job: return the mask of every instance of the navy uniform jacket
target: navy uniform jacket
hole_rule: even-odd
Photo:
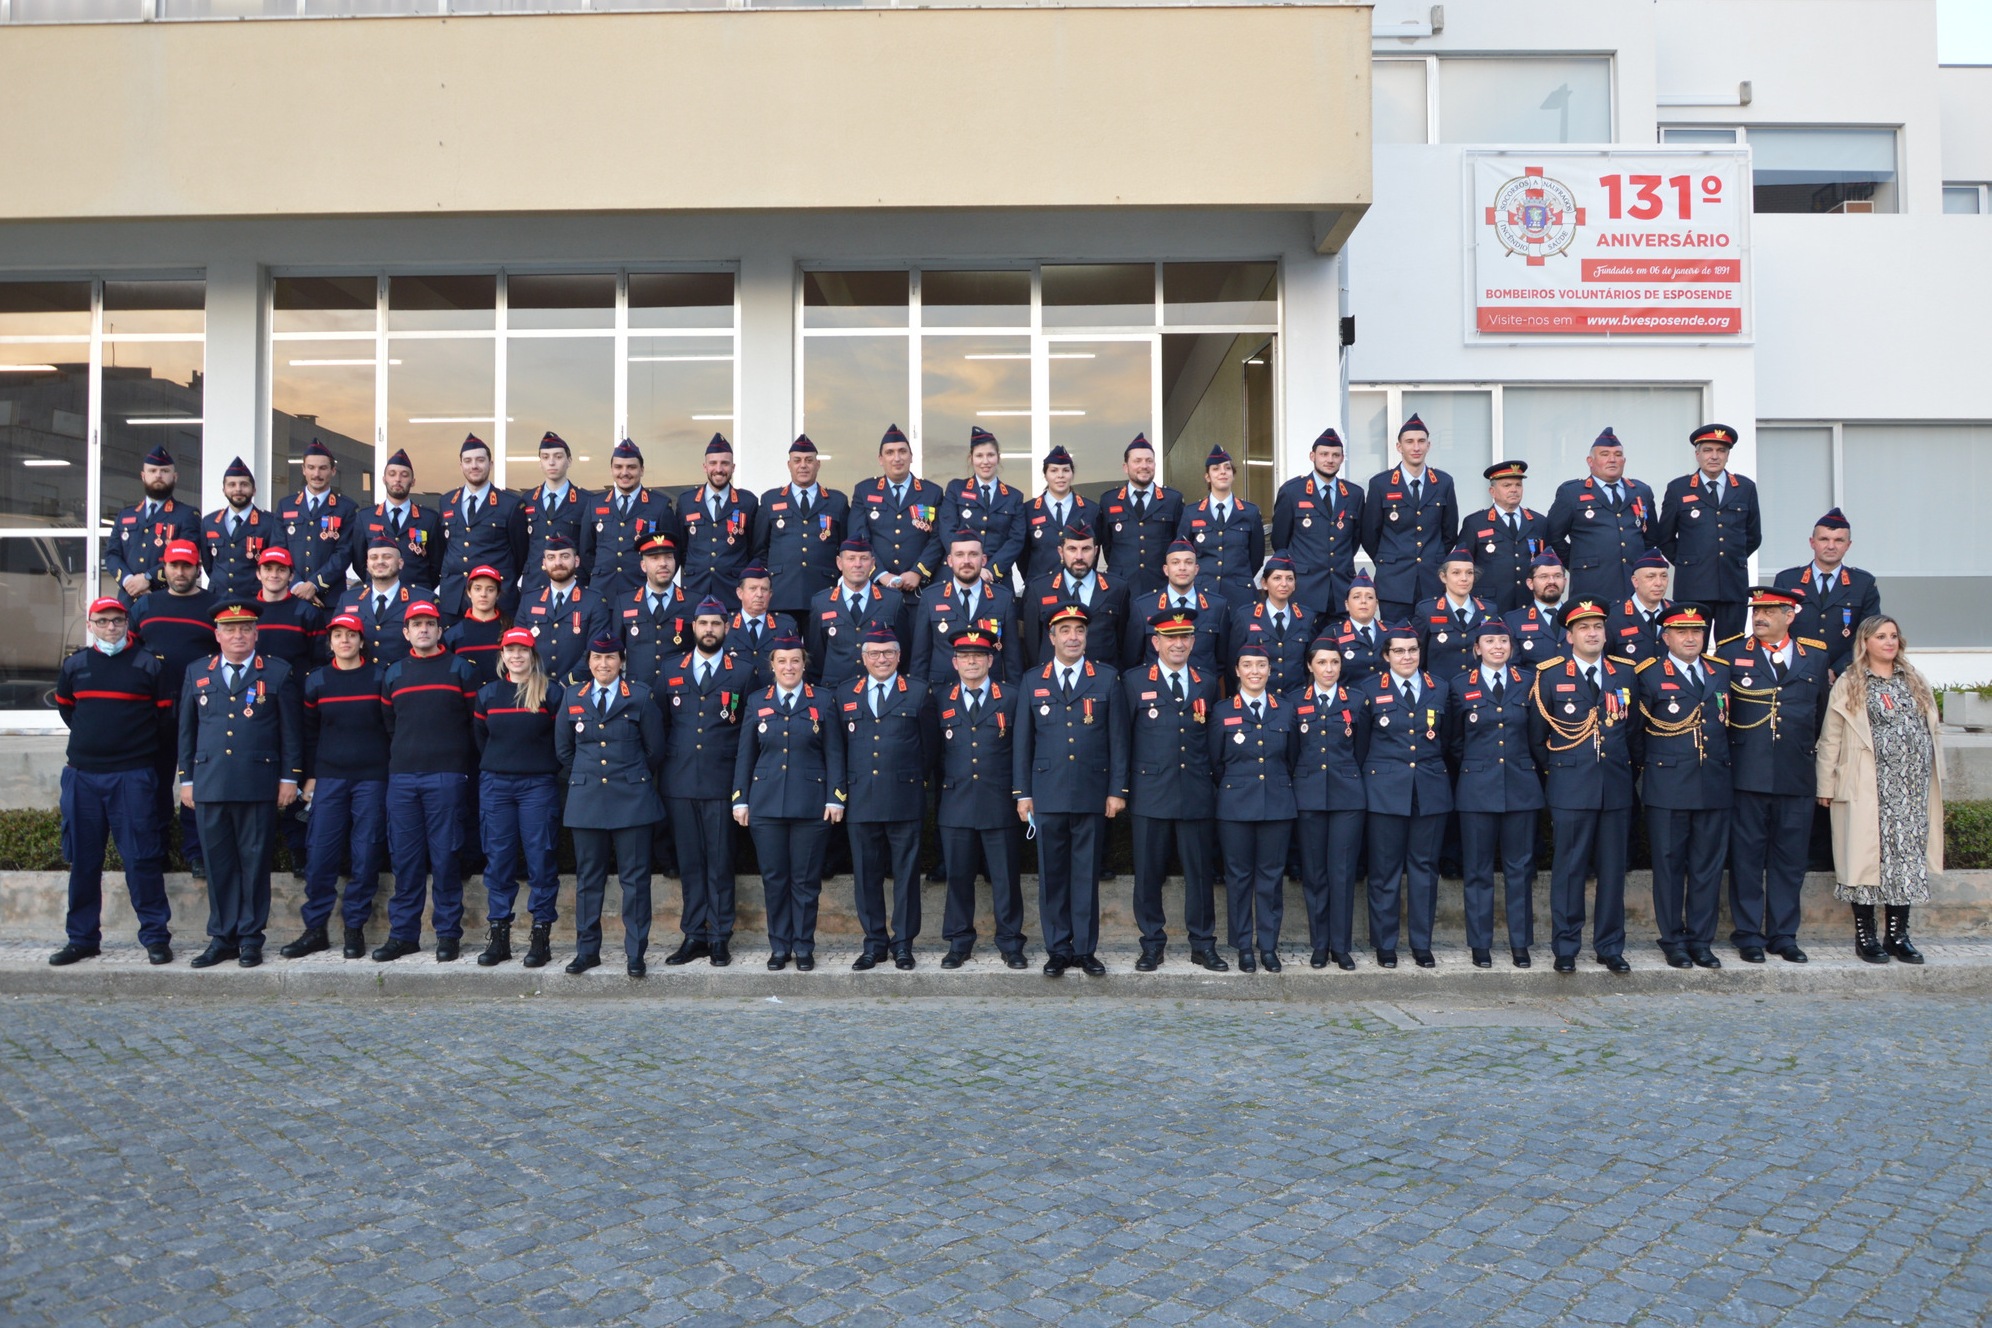
[[[347,496],[329,491],[321,501],[316,519],[308,515],[309,492],[303,490],[282,500],[274,509],[276,528],[272,541],[288,549],[293,559],[291,582],[308,582],[318,587],[320,603],[335,603],[344,590],[352,563],[352,549],[359,520],[357,505]]]
[[[612,830],[652,825],[664,817],[653,774],[664,753],[663,722],[648,687],[621,677],[612,687],[606,718],[594,706],[595,681],[590,678],[567,689],[565,712],[554,722],[555,753],[561,767],[570,773],[562,822],[569,828]]]
[[[403,562],[401,576],[404,582],[434,590],[438,587],[444,550],[441,515],[436,509],[419,505],[411,499],[407,504],[400,531],[397,535],[388,505],[384,503],[358,513],[359,530],[352,544],[352,569],[363,585],[367,580],[366,555],[373,539],[380,536],[395,537]]]
[[[1545,800],[1550,808],[1594,811],[1629,810],[1634,804],[1634,771],[1643,757],[1643,727],[1638,718],[1634,666],[1623,660],[1602,657],[1599,664],[1600,697],[1592,701],[1576,660],[1559,656],[1536,665],[1530,696],[1530,741],[1545,778]]]
[[[753,661],[729,651],[722,651],[715,664],[710,681],[701,687],[697,652],[671,656],[653,693],[664,718],[665,743],[659,781],[663,795],[672,799],[727,800],[732,788],[743,714],[755,687]]]
[[[1440,562],[1453,546],[1459,529],[1457,499],[1452,478],[1429,464],[1422,475],[1421,500],[1414,504],[1401,467],[1379,472],[1369,483],[1362,514],[1361,544],[1376,568],[1374,579],[1379,599],[1404,604],[1441,593]]]
[[[1783,681],[1778,679],[1769,654],[1747,633],[1721,644],[1715,652],[1730,668],[1729,745],[1734,789],[1756,793],[1811,797],[1816,795],[1814,752],[1830,689],[1826,676],[1830,654],[1825,642],[1792,637],[1792,660]]]
[[[1184,669],[1185,700],[1178,704],[1159,663],[1152,663],[1121,674],[1120,740],[1127,748],[1123,761],[1128,773],[1130,810],[1145,817],[1181,820],[1212,819],[1216,814],[1215,775],[1207,739],[1220,699],[1217,677],[1187,664]]]
[[[846,806],[847,794],[831,773],[841,774],[845,766],[843,726],[838,722],[835,694],[803,682],[798,687],[792,714],[783,714],[778,686],[765,687],[749,698],[735,762],[732,805],[746,805],[752,818],[822,820],[827,806]]]
[[[1124,659],[1128,632],[1135,631],[1126,583],[1116,574],[1095,571],[1090,605],[1071,590],[1067,574],[1062,570],[1039,578],[1028,584],[1018,605],[1019,625],[1017,644],[1024,648],[1026,666],[1051,659],[1053,654],[1049,639],[1049,617],[1064,605],[1078,603],[1088,610],[1086,658],[1117,662]],[[1138,630],[1146,634],[1145,622]]]
[[[1553,549],[1562,559],[1569,573],[1568,596],[1604,601],[1630,593],[1630,564],[1653,543],[1660,509],[1650,485],[1626,476],[1620,480],[1625,500],[1615,509],[1598,480],[1588,477],[1560,484],[1549,514],[1549,537]]]
[[[1219,594],[1193,586],[1188,594],[1189,606],[1197,612],[1197,625],[1189,665],[1217,678],[1224,676],[1225,662],[1230,659],[1231,607]],[[1178,596],[1173,587],[1166,587],[1161,590],[1133,596],[1124,643],[1123,668],[1155,662],[1156,658],[1148,622],[1151,615],[1175,607]]]
[[[772,685],[773,677],[770,661],[773,640],[786,636],[799,636],[798,628],[790,615],[770,610],[765,616],[758,643],[742,612],[732,614],[723,646],[726,652],[738,655],[752,667],[756,687]]]
[[[1490,603],[1478,597],[1470,597],[1467,606],[1467,622],[1463,628],[1454,617],[1451,602],[1442,595],[1415,605],[1413,625],[1419,639],[1423,669],[1451,683],[1465,668],[1477,667],[1472,634],[1479,624],[1498,613]]]
[[[841,579],[811,600],[805,638],[811,679],[832,688],[864,672],[860,654],[865,628],[879,623],[899,635],[905,600],[900,592],[872,585],[865,591],[865,601],[855,622],[846,605],[847,588]],[[911,656],[907,641],[901,639],[902,658],[910,664]]]
[[[1222,526],[1217,523],[1209,496],[1185,507],[1177,536],[1191,540],[1196,545],[1200,579],[1208,581],[1219,594],[1242,603],[1253,594],[1253,579],[1264,559],[1265,534],[1260,508],[1234,494],[1227,502],[1226,518]]]
[[[988,567],[1000,583],[1006,583],[1025,547],[1025,494],[997,478],[991,481],[993,490],[991,502],[984,504],[978,483],[972,478],[947,482],[941,499],[940,524],[950,539],[960,529],[969,529],[981,538]]]
[[[676,504],[684,538],[679,550],[680,578],[695,602],[710,594],[730,606],[737,606],[737,582],[752,558],[755,519],[759,506],[758,497],[733,484],[716,521],[708,507],[713,491],[704,484],[681,493]]]
[[[624,496],[613,488],[591,496],[590,506],[583,513],[579,547],[582,576],[589,586],[613,600],[644,583],[639,546],[653,534],[661,533],[671,539],[675,548],[683,548],[682,524],[667,493],[640,485],[630,496],[629,515],[623,516],[619,508]]]
[[[934,684],[944,684],[955,679],[952,640],[970,620],[952,574],[925,588],[912,617],[910,675]],[[972,621],[994,628],[999,648],[992,674],[1014,683],[1023,675],[1024,663],[1014,596],[1006,584],[979,588]]]
[[[303,724],[299,690],[288,665],[258,652],[246,664],[239,689],[229,692],[222,656],[216,654],[189,669],[181,689],[178,716],[178,781],[192,783],[195,802],[269,802],[274,806],[282,780],[301,784],[303,779]]]
[[[1288,693],[1285,699],[1293,710],[1298,734],[1294,771],[1295,803],[1299,811],[1365,811],[1368,805],[1361,771],[1370,739],[1370,707],[1361,687],[1339,679],[1325,707],[1320,704],[1318,690],[1312,680]]]
[[[1528,582],[1532,560],[1549,546],[1548,518],[1522,505],[1515,512],[1519,532],[1512,532],[1497,505],[1463,516],[1461,537],[1473,555],[1476,572],[1475,594],[1488,601],[1499,615],[1527,605],[1531,598]]]
[[[1802,588],[1805,598],[1795,613],[1791,632],[1826,642],[1828,668],[1836,675],[1844,670],[1851,656],[1854,633],[1865,619],[1882,612],[1875,578],[1864,570],[1842,566],[1823,589],[1815,581],[1811,563],[1778,572],[1773,584],[1780,589]]]
[[[1033,814],[1103,815],[1108,796],[1127,798],[1129,786],[1126,745],[1113,738],[1123,721],[1118,713],[1123,700],[1116,671],[1089,658],[1076,665],[1072,697],[1062,696],[1061,671],[1054,660],[1030,671],[1019,686],[1017,733],[1013,751],[1013,792],[1017,798],[1034,800]]]
[[[1059,549],[1061,533],[1065,526],[1083,524],[1093,530],[1096,541],[1105,544],[1099,528],[1099,507],[1072,488],[1065,498],[1064,527],[1055,519],[1052,499],[1046,494],[1041,494],[1026,505],[1026,536],[1022,562],[1023,579],[1027,583],[1046,573],[1063,570]],[[1130,580],[1116,569],[1115,575],[1122,581]]]
[[[1503,615],[1502,620],[1510,627],[1513,646],[1512,660],[1526,670],[1564,654],[1564,630],[1550,613],[1531,603]]]
[[[754,551],[771,573],[772,595],[770,607],[803,616],[812,598],[840,578],[835,564],[851,513],[846,495],[819,484],[813,510],[806,520],[799,514],[796,494],[792,485],[771,489],[761,497],[753,530]]]
[[[1607,635],[1606,649],[1608,653],[1630,660],[1636,665],[1647,659],[1666,653],[1660,634],[1657,616],[1673,603],[1665,597],[1654,611],[1654,619],[1648,620],[1635,597],[1627,596],[1614,600],[1609,607],[1606,621]]]
[[[171,497],[162,502],[150,521],[143,519],[145,501],[120,509],[105,540],[104,569],[118,583],[129,575],[141,574],[149,577],[155,589],[164,586],[159,565],[165,546],[176,539],[198,540],[200,532],[200,517],[196,509]],[[124,597],[121,584],[118,593]]]
[[[290,667],[293,677],[301,681],[312,668],[329,661],[326,621],[326,612],[301,599],[287,595],[277,601],[261,601],[262,615],[258,622],[257,646],[260,653],[282,660]]]
[[[1451,685],[1428,672],[1420,674],[1420,692],[1415,708],[1408,710],[1397,690],[1397,679],[1387,669],[1362,683],[1360,690],[1371,711],[1370,741],[1364,763],[1364,785],[1368,811],[1411,816],[1415,792],[1417,815],[1430,815],[1453,810],[1452,792],[1446,762],[1448,716]]]
[[[1218,706],[1207,728],[1207,745],[1217,782],[1216,817],[1230,821],[1274,821],[1295,819],[1298,811],[1292,772],[1301,746],[1295,711],[1270,690],[1264,694],[1260,716],[1256,721],[1241,695]]]
[[[572,582],[561,613],[553,612],[554,591],[550,584],[543,582],[538,589],[524,593],[514,616],[514,623],[531,631],[535,637],[535,651],[549,676],[564,683],[587,673],[588,643],[610,631],[610,609],[599,592]]]
[[[909,475],[904,484],[904,503],[894,504],[890,483],[884,477],[868,478],[855,484],[851,496],[851,538],[863,542],[871,549],[879,574],[917,572],[923,583],[945,573],[944,546],[938,523],[944,494],[941,485]]]
[[[1287,692],[1308,678],[1307,655],[1315,637],[1320,616],[1315,610],[1296,601],[1288,601],[1288,622],[1283,635],[1279,632],[1270,605],[1262,600],[1236,612],[1230,627],[1230,647],[1233,658],[1226,663],[1234,663],[1236,652],[1248,644],[1262,646],[1267,652],[1271,669],[1267,690],[1276,694]]]
[[[1529,690],[1535,671],[1510,664],[1502,666],[1503,697],[1497,702],[1478,664],[1455,680],[1450,694],[1451,761],[1457,772],[1454,793],[1456,811],[1480,813],[1500,813],[1541,809],[1545,804],[1542,784],[1529,736]]]
[[[1161,591],[1167,583],[1163,568],[1168,546],[1175,539],[1183,516],[1183,495],[1157,482],[1151,485],[1146,515],[1138,516],[1127,483],[1102,494],[1096,531],[1106,566],[1129,583],[1131,593],[1137,597]]]
[[[516,582],[522,570],[526,544],[524,510],[517,496],[494,485],[489,489],[489,499],[481,502],[475,521],[465,524],[463,488],[459,487],[444,494],[438,508],[443,544],[438,581],[439,607],[446,616],[458,617],[466,610],[465,582],[470,569],[487,564],[502,574],[500,606],[508,610],[517,603]]]
[[[366,658],[383,669],[407,657],[410,648],[404,633],[406,609],[409,603],[424,596],[404,580],[389,594],[385,614],[376,613],[376,593],[370,582],[364,582],[349,589],[339,602],[339,612],[351,611],[359,617],[365,629]]]
[[[263,549],[271,544],[274,525],[270,512],[251,506],[238,533],[231,535],[227,529],[232,509],[225,508],[202,518],[199,548],[209,590],[220,598],[255,598],[261,593],[257,572],[257,560]]]
[[[1640,798],[1649,807],[1689,810],[1723,809],[1732,805],[1732,779],[1726,720],[1730,668],[1715,654],[1700,657],[1704,678],[1699,690],[1666,654],[1636,666],[1636,685],[1644,731],[1644,754]],[[1680,726],[1681,732],[1665,731]]]
[[[548,498],[546,484],[519,493],[526,534],[525,554],[521,566],[523,586],[544,584],[543,557],[548,536],[559,534],[565,536],[577,551],[582,548],[584,524],[593,517],[591,510],[598,502],[597,496],[570,482],[558,503]],[[587,570],[584,562],[580,580],[587,584]]]
[[[1762,543],[1761,520],[1755,482],[1726,470],[1727,483],[1719,508],[1711,500],[1712,490],[1703,485],[1700,470],[1668,483],[1654,537],[1656,546],[1675,567],[1673,590],[1675,599],[1706,602],[1736,602],[1748,599],[1748,558]]]
[[[1016,688],[991,677],[986,681],[987,697],[972,725],[969,719],[966,692],[959,680],[945,689],[935,689],[929,698],[939,729],[939,782],[937,822],[938,826],[979,830],[1001,830],[1017,824],[1016,803],[1013,794],[1013,750],[1018,702]]]
[[[604,604],[605,630],[621,639],[625,651],[625,674],[657,693],[662,674],[672,661],[695,645],[692,630],[695,604],[683,587],[675,584],[661,596],[658,609],[653,615],[649,603],[650,590],[647,583]],[[530,625],[526,615],[522,604],[521,625]],[[579,672],[585,672],[585,659]]]
[[[179,596],[161,588],[141,596],[128,613],[129,631],[143,648],[157,657],[162,665],[162,695],[178,698],[188,668],[217,651],[211,615],[214,598],[206,589],[197,589],[191,595]]]
[[[924,778],[933,761],[936,743],[928,726],[933,718],[928,708],[928,688],[925,682],[898,674],[887,685],[884,710],[876,716],[872,712],[873,681],[868,674],[823,691],[838,700],[838,720],[845,726],[843,785],[848,801],[847,822],[920,821],[924,815]]]
[[[1309,604],[1343,605],[1355,570],[1355,555],[1360,543],[1363,489],[1338,476],[1325,485],[1316,471],[1291,478],[1282,485],[1276,498],[1271,537],[1272,550],[1293,560],[1297,577],[1295,596]]]
[[[1392,626],[1379,614],[1366,625],[1370,635],[1365,637],[1359,624],[1349,617],[1324,622],[1320,634],[1333,636],[1343,656],[1341,681],[1352,689],[1357,688],[1370,678],[1388,669],[1384,659],[1382,634]]]

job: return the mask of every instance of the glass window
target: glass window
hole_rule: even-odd
[[[496,328],[496,275],[400,276],[390,277],[388,325],[392,331],[434,330],[487,330]]]
[[[1586,461],[1591,443],[1608,424],[1624,445],[1628,460],[1627,473],[1654,486],[1657,494],[1673,476],[1686,473],[1692,460],[1685,441],[1702,418],[1702,389],[1694,386],[1596,386],[1528,387],[1509,386],[1503,391],[1503,457],[1524,459],[1530,464],[1529,505],[1546,512],[1558,483],[1588,474]]]
[[[84,526],[87,482],[90,349],[89,343],[0,343],[0,527]],[[135,488],[138,463],[130,464]]]
[[[910,272],[900,271],[810,271],[803,274],[805,328],[875,327],[907,327],[910,292]]]
[[[610,482],[608,453],[614,444],[615,343],[613,337],[512,337],[507,340],[506,484],[519,489],[539,479],[538,442],[550,429],[568,442],[572,453],[572,478],[584,487],[601,488]],[[637,438],[646,459],[646,473],[662,461],[667,446],[648,438]]]
[[[405,448],[416,472],[416,493],[430,499],[460,482],[459,448],[466,434],[474,433],[489,444],[494,438],[495,352],[491,338],[395,338],[390,345],[385,453]]]
[[[1042,268],[1043,326],[1048,327],[1152,327],[1155,323],[1155,265],[1145,264],[1087,264],[1047,265]]]
[[[1389,451],[1388,396],[1383,390],[1351,390],[1349,394],[1349,426],[1344,435],[1345,457],[1341,474],[1353,483],[1366,485],[1370,478],[1382,470]]]
[[[286,469],[277,482],[282,492],[293,492],[300,484],[304,450],[315,438],[334,454],[339,487],[357,500],[371,500],[374,456],[376,381],[375,341],[348,340],[315,341],[281,340],[272,345],[272,454]],[[264,500],[273,502],[278,494],[265,485]]]
[[[1063,445],[1075,459],[1075,485],[1091,499],[1125,480],[1122,463],[1125,446],[1138,432],[1156,440],[1158,428],[1153,414],[1154,350],[1149,340],[1130,341],[1059,341],[1051,344],[1049,365],[1049,445]]]
[[[614,273],[545,275],[513,274],[507,277],[507,326],[512,329],[574,328],[613,328],[617,278]]]
[[[929,327],[1029,327],[1031,318],[1031,274],[1027,271],[969,271],[932,270],[921,273],[922,324]]]
[[[1426,425],[1432,444],[1429,463],[1453,474],[1461,504],[1466,507],[1476,503],[1485,483],[1481,474],[1492,461],[1492,393],[1484,391],[1416,391],[1407,389],[1402,395],[1402,418],[1416,414]],[[1387,464],[1394,464],[1397,459],[1394,449],[1396,427],[1401,427],[1402,419],[1392,429]]]
[[[1422,58],[1406,60],[1375,60],[1372,65],[1372,136],[1375,144],[1426,144],[1428,140],[1427,64]]]
[[[13,22],[38,22],[131,21],[152,18],[152,0],[13,0],[11,15]]]
[[[183,281],[113,281],[105,281],[103,330],[106,335],[200,333],[204,332],[204,282],[199,280]]]
[[[1661,130],[1661,142],[1672,145],[1734,145],[1738,140],[1738,130],[1734,128],[1708,128],[1666,127]]]
[[[140,466],[144,455],[155,446],[164,445],[176,460],[179,494],[189,502],[201,502],[204,384],[204,348],[200,342],[111,342],[104,345],[102,444],[102,514],[107,518],[140,498]],[[267,497],[268,477],[259,477]]]
[[[646,454],[646,480],[675,494],[703,482],[703,448],[714,432],[734,438],[734,344],[731,337],[632,338],[629,342],[628,379],[629,432]]]
[[[1032,454],[1031,348],[1028,337],[923,337],[921,385],[923,416],[920,459],[926,472],[941,480],[968,474],[967,449],[971,428],[980,426],[999,436],[1004,466],[1013,483],[1034,493]]]
[[[1441,143],[1607,143],[1612,141],[1611,62],[1605,57],[1441,58],[1439,89]]]
[[[1747,132],[1753,160],[1754,211],[1761,213],[1896,212],[1897,208],[1896,181],[1896,132],[1892,129],[1833,127],[1750,127]]]
[[[1164,322],[1171,324],[1272,324],[1277,320],[1276,262],[1247,262],[1243,263],[1170,263],[1163,266]]]
[[[1901,621],[1911,646],[1992,646],[1992,617],[1959,608],[1984,602],[1992,566],[1992,549],[1978,535],[1980,498],[1992,485],[1992,423],[1950,424],[1846,424],[1842,430],[1846,456],[1887,457],[1888,465],[1861,467],[1857,484],[1849,484],[1842,501],[1855,541],[1849,560],[1876,575],[1884,609]]]
[[[62,661],[86,638],[85,607],[98,588],[90,566],[88,542],[80,536],[19,535],[0,539],[0,614],[9,629],[0,635],[0,709],[52,709],[54,686]]]
[[[160,16],[171,19],[199,19],[255,17],[295,17],[298,12],[296,0],[162,0]]]
[[[1943,190],[1943,211],[1948,214],[1977,214],[1981,212],[1981,187],[1976,185],[1944,185]]]
[[[803,429],[822,453],[821,482],[848,494],[855,481],[877,473],[877,444],[888,424],[899,423],[903,428],[909,416],[909,344],[905,336],[807,337],[804,343]]]
[[[0,336],[87,336],[91,331],[92,285],[88,281],[62,282],[0,282]]]
[[[1765,580],[1780,569],[1801,564],[1809,554],[1808,541],[1817,519],[1835,505],[1833,499],[1832,429],[1820,427],[1759,427],[1756,437],[1758,474],[1775,477],[1775,483],[1759,484],[1763,539],[1759,560]]]
[[[661,273],[630,273],[628,280],[629,327],[633,328],[731,328],[734,324],[734,275],[730,272],[665,272]]]
[[[353,16],[431,14],[438,12],[435,0],[304,0],[304,13],[308,16]]]
[[[301,277],[278,277],[272,283],[272,332],[375,332],[377,325],[377,278],[371,274],[363,276]]]
[[[1161,348],[1164,482],[1195,499],[1206,493],[1205,461],[1213,447],[1221,447],[1233,458],[1236,488],[1248,499],[1260,505],[1270,520],[1272,492],[1272,429],[1270,383],[1271,346],[1265,333],[1216,333],[1164,335]]]

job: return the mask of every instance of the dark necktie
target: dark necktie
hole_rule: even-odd
[[[599,687],[596,690],[596,702],[598,715],[604,719],[608,716],[609,700],[609,693],[607,689]]]
[[[968,723],[971,727],[979,723],[982,705],[980,692],[974,692],[969,694],[967,712]]]
[[[799,516],[805,520],[811,515],[812,507],[808,491],[797,491],[797,507]]]
[[[1136,494],[1134,498],[1134,511],[1137,521],[1144,519],[1147,511],[1147,494],[1145,490]]]
[[[565,610],[567,598],[565,594],[556,594],[552,604],[551,613],[553,617],[558,618]]]
[[[619,498],[618,510],[620,518],[624,520],[629,519],[633,502],[633,495],[625,494]]]
[[[1771,667],[1776,679],[1781,682],[1788,676],[1788,667],[1780,657],[1774,654],[1771,657]]]
[[[1600,694],[1596,665],[1586,666],[1584,673],[1589,697],[1592,702],[1596,702]]]
[[[1403,703],[1409,708],[1415,707],[1416,700],[1409,682],[1405,682],[1400,685],[1400,692]]]
[[[873,710],[874,716],[882,715],[885,704],[885,687],[883,683],[875,683],[873,690]]]
[[[1179,595],[1176,601],[1176,608],[1186,609],[1190,607],[1190,602],[1187,596],[1183,596]]]
[[[376,620],[384,619],[386,615],[388,599],[385,593],[377,593],[375,597],[374,610]]]
[[[757,618],[750,623],[750,637],[757,650],[762,641],[762,627],[761,620]]]
[[[1255,724],[1262,722],[1263,716],[1263,703],[1259,701],[1252,701],[1250,705],[1253,720]]]
[[[145,506],[144,519],[149,522],[155,518],[159,510],[158,504],[149,500]]]
[[[1055,528],[1062,529],[1065,524],[1065,514],[1064,503],[1055,503],[1053,509]]]
[[[1454,616],[1455,620],[1461,627],[1465,627],[1468,622],[1468,610],[1463,607],[1454,609]]]
[[[649,611],[652,617],[656,616],[658,612],[662,601],[660,596],[654,592],[648,596],[648,603]]]
[[[465,519],[467,524],[474,523],[478,514],[480,504],[477,496],[473,494],[468,497],[465,506]]]
[[[1415,505],[1421,502],[1422,488],[1422,481],[1415,479],[1410,482],[1410,490],[1412,503]]]
[[[847,615],[855,625],[860,616],[859,601],[856,595],[846,597],[845,604]]]
[[[892,489],[893,497],[893,502],[895,509],[903,507],[904,503],[904,484],[895,484]]]
[[[1216,524],[1221,527],[1226,523],[1228,514],[1226,505],[1219,503],[1214,506],[1214,515]]]
[[[231,694],[240,690],[242,678],[242,666],[231,663],[227,665],[227,685]]]
[[[1614,512],[1623,511],[1623,496],[1621,487],[1615,483],[1609,486],[1610,505]]]
[[[1372,627],[1365,626],[1359,629],[1359,633],[1367,649],[1374,650],[1375,644]]]
[[[1062,690],[1063,698],[1068,701],[1072,698],[1074,670],[1068,667],[1063,670],[1063,686]]]
[[[1174,699],[1179,705],[1186,699],[1180,673],[1171,673],[1170,678],[1170,686]]]
[[[231,513],[230,519],[229,532],[231,538],[238,537],[240,531],[243,519],[239,513]]]
[[[708,498],[708,509],[713,522],[718,523],[721,519],[721,500],[718,494],[714,494]]]
[[[783,698],[782,708],[784,715],[792,715],[794,712],[795,694],[791,693]]]
[[[1287,623],[1287,615],[1283,612],[1277,612],[1273,615],[1276,632],[1276,641],[1284,642]]]
[[[709,687],[712,678],[713,666],[711,662],[702,660],[700,664],[699,683],[702,690]]]
[[[397,539],[405,532],[405,514],[403,509],[397,509],[392,510],[390,526],[392,533]]]
[[[1505,519],[1507,527],[1511,536],[1518,537],[1520,528],[1518,514],[1512,512],[1507,514]]]
[[[981,488],[982,501],[986,507],[992,505],[993,501],[993,486],[984,483]]]
[[[1505,696],[1505,688],[1502,675],[1496,674],[1493,681],[1492,694],[1497,705],[1503,704]]]

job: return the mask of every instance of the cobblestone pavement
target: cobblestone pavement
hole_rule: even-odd
[[[1892,995],[1855,999],[1680,995],[1561,1001],[1284,1006],[1155,1000],[291,1002],[268,999],[179,1003],[28,996],[0,1001],[0,1323],[340,1324],[1122,1323],[1627,1324],[1983,1323],[1991,1293],[1992,1001]]]

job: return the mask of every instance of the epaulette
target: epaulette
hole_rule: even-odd
[[[1741,640],[1752,635],[1749,631],[1744,631],[1736,634],[1717,643],[1720,646],[1726,646],[1736,641]]]
[[[1565,662],[1563,657],[1559,656],[1541,662],[1536,666],[1539,671],[1544,671],[1561,664]]]
[[[1722,659],[1719,655],[1705,651],[1701,658],[1711,663],[1726,664],[1730,661]]]
[[[1628,658],[1610,656],[1606,656],[1609,662],[1629,667],[1635,667],[1634,661]]]
[[[1824,641],[1808,638],[1798,638],[1800,644],[1817,649],[1829,649]]]
[[[1633,666],[1635,673],[1640,673],[1657,662],[1657,657],[1650,657]]]

